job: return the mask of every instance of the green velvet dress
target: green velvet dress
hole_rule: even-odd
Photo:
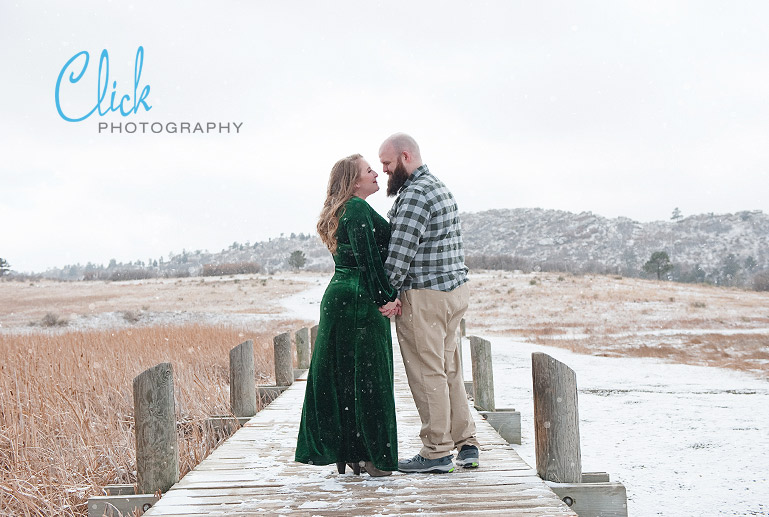
[[[296,461],[316,465],[370,460],[380,470],[397,470],[397,437],[393,385],[393,358],[390,321],[380,314],[378,307],[396,299],[397,293],[390,285],[383,266],[390,238],[390,225],[362,199],[354,197],[346,203],[337,233],[338,247],[334,256],[335,272],[322,298],[318,331],[307,379],[307,385],[295,457]]]

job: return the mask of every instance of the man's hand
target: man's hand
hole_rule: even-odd
[[[393,316],[401,316],[401,303],[400,299],[395,298],[397,299],[384,305],[378,308],[383,316],[389,318]]]

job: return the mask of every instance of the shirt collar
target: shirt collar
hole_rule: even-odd
[[[418,178],[426,174],[429,174],[429,170],[426,164],[423,164],[416,169],[410,174],[408,178],[401,187],[399,191],[402,191]]]

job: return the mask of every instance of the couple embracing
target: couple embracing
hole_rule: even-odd
[[[479,465],[479,450],[465,392],[455,335],[469,299],[458,209],[450,190],[424,166],[416,140],[401,132],[390,137],[380,146],[379,157],[388,179],[387,196],[397,196],[386,222],[364,199],[378,191],[377,174],[360,154],[339,160],[331,170],[326,199],[316,229],[334,257],[335,271],[321,302],[319,326],[310,367],[295,457],[296,461],[317,465],[336,464],[340,474],[349,466],[356,475],[365,470],[370,476],[386,476],[396,469],[407,473],[448,472],[455,470],[452,451],[457,450],[456,465],[472,468]],[[421,420],[422,449],[410,459],[398,460],[390,317],[394,317],[398,339],[411,391]]]

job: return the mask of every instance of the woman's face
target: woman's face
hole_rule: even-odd
[[[362,158],[358,160],[359,174],[357,181],[356,180],[355,196],[365,199],[370,195],[378,191],[379,187],[376,179],[378,175],[370,166],[367,161]]]

